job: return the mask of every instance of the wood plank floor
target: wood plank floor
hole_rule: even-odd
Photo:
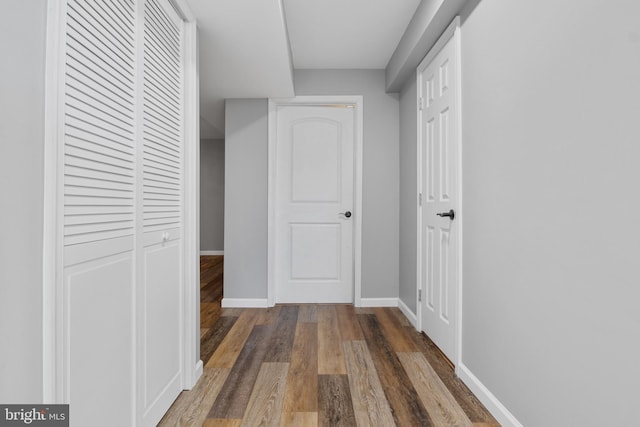
[[[159,426],[402,426],[500,426],[496,421],[461,381],[455,377],[453,369],[434,344],[423,334],[418,334],[397,308],[378,308],[358,309],[348,305],[284,305],[266,309],[221,309],[222,285],[222,257],[202,257],[201,285],[202,307],[201,357],[205,365],[204,374],[194,389],[182,393],[162,420]]]

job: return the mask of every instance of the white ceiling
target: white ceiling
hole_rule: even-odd
[[[284,0],[285,13],[293,56],[294,68],[329,69],[384,69],[402,36],[420,1],[421,0]]]
[[[418,5],[421,0],[187,0],[198,23],[200,58],[200,78],[201,134],[203,138],[221,138],[224,134],[224,98],[261,98],[294,96],[292,68],[339,69],[385,68]]]

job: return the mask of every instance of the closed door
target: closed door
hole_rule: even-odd
[[[142,143],[138,147],[140,166],[138,173],[141,190],[138,199],[138,218],[142,226],[138,231],[138,252],[140,256],[138,267],[138,298],[139,400],[142,411],[142,426],[155,426],[182,390],[182,365],[183,273],[183,230],[182,211],[184,188],[183,73],[183,40],[184,24],[168,0],[145,0],[144,8],[143,46],[144,44],[142,99]]]
[[[68,402],[73,409],[72,422],[74,426],[131,426],[135,417],[135,210],[136,178],[135,174],[136,120],[135,79],[135,6],[130,2],[92,2],[69,0],[66,5],[65,30],[62,158],[58,159],[62,180],[57,203],[62,214],[63,253],[57,261],[63,265],[62,282],[57,302],[59,312],[56,350],[59,354],[58,383],[60,400]]]
[[[355,107],[348,105],[315,106],[297,105],[277,106],[276,179],[275,282],[277,303],[340,303],[353,302],[354,295],[353,260],[353,217],[359,213],[354,211],[354,187]]]
[[[60,314],[56,349],[60,354],[60,399],[73,406],[73,426],[107,426],[156,425],[182,389],[183,317],[183,220],[183,102],[183,23],[168,0],[101,2],[70,0],[66,3],[65,30],[62,146],[59,167],[62,172],[58,204],[64,223],[60,224],[63,240],[61,290],[57,304]],[[105,408],[116,408],[105,416]]]
[[[450,37],[439,52],[424,67],[420,74],[420,104],[421,198],[421,248],[420,252],[421,282],[421,328],[451,360],[455,362],[457,330],[457,310],[458,228],[459,220],[455,216],[458,210],[458,149],[457,60],[455,39]]]

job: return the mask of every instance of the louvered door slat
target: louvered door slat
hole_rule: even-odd
[[[103,213],[101,214],[98,213],[94,214],[89,214],[67,215],[65,218],[65,225],[82,225],[96,223],[108,223],[128,221],[129,219],[129,215],[121,213]]]
[[[71,27],[67,33],[69,49],[83,53],[90,62],[97,65],[102,68],[109,71],[109,73],[119,79],[122,84],[128,85],[132,76],[129,70],[122,66],[122,58],[114,54],[103,42],[94,37],[87,37]]]
[[[167,90],[171,90],[174,94],[178,94],[180,91],[179,82],[174,81],[174,80],[160,72],[157,71],[160,69],[159,64],[154,63],[154,61],[150,59],[149,67],[145,70],[145,72],[153,75],[154,77],[159,78],[165,83],[165,87]]]
[[[109,26],[105,20],[90,6],[90,2],[77,0],[68,3],[69,17],[73,19],[69,23],[69,27],[76,27],[81,26],[83,29],[82,33],[87,33],[87,37],[96,37],[115,46],[114,53],[125,56],[133,57],[135,50],[135,41],[133,37],[127,37],[132,34],[128,31],[118,32],[110,31]],[[133,28],[132,24],[129,28]]]
[[[68,151],[67,152],[69,156],[91,158],[98,162],[109,164],[122,168],[129,169],[133,169],[133,163],[128,159],[123,159],[113,155],[107,150],[103,150],[102,146],[98,146],[85,141],[79,141],[68,138],[71,140],[67,147]]]
[[[163,159],[158,157],[151,154],[145,154],[144,158],[149,163],[147,164],[154,165],[154,164],[159,168],[166,168],[169,170],[173,170],[179,173],[180,171],[175,165]]]
[[[66,115],[80,121],[87,123],[94,130],[99,129],[109,134],[118,139],[122,139],[128,141],[132,140],[134,133],[131,128],[117,119],[102,112],[98,109],[88,106],[70,97],[66,97],[68,102],[65,109]]]
[[[144,28],[143,107],[143,230],[147,232],[181,226],[182,178],[182,102],[182,66],[181,45],[182,29],[175,24],[156,0],[147,0],[145,4]]]
[[[109,116],[122,126],[128,127],[132,132],[131,122],[133,118],[132,114],[121,109],[117,109],[116,105],[111,102],[107,98],[88,93],[83,92],[68,84],[66,96],[72,99],[76,102],[86,106],[87,109],[94,114],[103,114]]]
[[[134,212],[132,207],[126,208],[128,207],[116,206],[102,206],[83,205],[79,206],[67,206],[65,210],[65,221],[67,217],[72,217],[78,215],[88,215],[113,214],[133,214]]]
[[[172,73],[178,73],[180,68],[175,62],[171,56],[170,52],[163,49],[162,42],[157,37],[153,35],[153,29],[145,23],[145,40],[145,50],[150,54],[154,56],[153,61],[158,64],[165,62],[165,68]],[[174,75],[167,77],[175,79]],[[179,78],[175,80],[179,83]]]
[[[68,0],[67,21],[64,117],[64,244],[67,247],[89,243],[94,250],[101,241],[110,247],[110,240],[135,235],[135,105],[135,19],[133,3],[128,0],[94,2],[82,0]]]
[[[163,28],[161,32],[163,36],[167,37],[171,39],[175,45],[179,45],[181,36],[180,31],[175,25],[174,26],[163,11],[162,11],[157,3],[153,3],[148,5],[148,13],[146,17],[160,24]]]
[[[134,25],[134,22],[131,15],[128,11],[133,8],[134,4],[133,0],[104,0],[104,2],[112,12],[114,16],[115,16],[124,24],[125,28],[129,28]]]
[[[173,98],[166,98],[166,93],[171,91],[161,85],[162,83],[155,74],[145,70],[145,91],[144,100],[149,103],[154,103],[158,105],[164,105],[172,111],[175,112],[180,112],[180,105],[174,100],[177,96],[177,94],[173,92]]]
[[[64,180],[65,185],[71,186],[82,187],[127,191],[131,191],[131,185],[112,181],[95,179],[89,178],[85,176],[81,177],[71,176],[66,176]]]
[[[83,61],[82,54],[70,49],[67,55],[67,75],[73,83],[70,84],[79,84],[86,87],[92,87],[101,92],[106,97],[117,103],[123,108],[133,110],[133,99],[130,93],[128,93],[108,79],[108,76],[101,74],[99,69],[90,67]]]
[[[175,106],[165,105],[161,100],[161,98],[156,96],[152,93],[148,93],[144,98],[144,102],[148,107],[156,116],[168,121],[174,126],[179,126],[179,123],[175,122],[175,114],[179,114],[179,106]],[[173,95],[177,97],[177,94]]]
[[[134,112],[130,110],[131,106],[130,102],[123,102],[115,97],[110,97],[102,91],[98,85],[89,87],[84,83],[81,88],[76,87],[79,80],[91,79],[75,70],[67,69],[67,76],[71,77],[75,80],[68,80],[66,87],[68,96],[84,99],[89,99],[92,104],[97,108],[101,108],[105,112],[113,115],[120,116],[128,123],[132,121]]]
[[[179,131],[176,129],[176,125],[171,123],[167,120],[163,120],[155,111],[146,104],[145,103],[146,109],[145,113],[146,117],[148,126],[169,137],[171,142],[178,142],[180,139]]]
[[[149,4],[145,16],[145,25],[149,30],[149,40],[153,41],[155,46],[159,46],[159,51],[166,55],[169,59],[179,55],[180,49],[179,37],[174,36],[172,29],[175,28],[174,23],[167,19],[163,12],[160,12],[161,16],[154,14],[154,4]],[[179,69],[179,64],[174,68]]]
[[[174,135],[168,134],[161,129],[153,125],[150,120],[148,115],[145,115],[146,121],[144,127],[145,134],[149,136],[154,143],[159,144],[169,149],[175,151],[179,156],[180,150],[180,143],[176,139]]]

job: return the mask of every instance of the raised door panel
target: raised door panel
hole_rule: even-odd
[[[103,427],[134,425],[134,329],[135,321],[132,283],[134,274],[132,253],[126,253],[81,264],[65,269],[64,286],[69,304],[69,310],[65,322],[69,332],[65,339],[69,366],[68,399],[72,412],[73,425]],[[106,407],[118,409],[105,412]]]
[[[141,348],[143,361],[142,368],[144,370],[143,397],[145,411],[144,418],[154,419],[163,414],[175,397],[175,393],[181,389],[181,366],[180,359],[181,355],[179,342],[182,324],[182,298],[179,285],[181,276],[179,239],[143,248],[142,264],[144,279],[141,284],[144,288],[144,304],[142,324],[144,341]]]
[[[291,127],[291,203],[340,203],[341,156],[340,123],[334,121],[313,119],[293,123]]]

